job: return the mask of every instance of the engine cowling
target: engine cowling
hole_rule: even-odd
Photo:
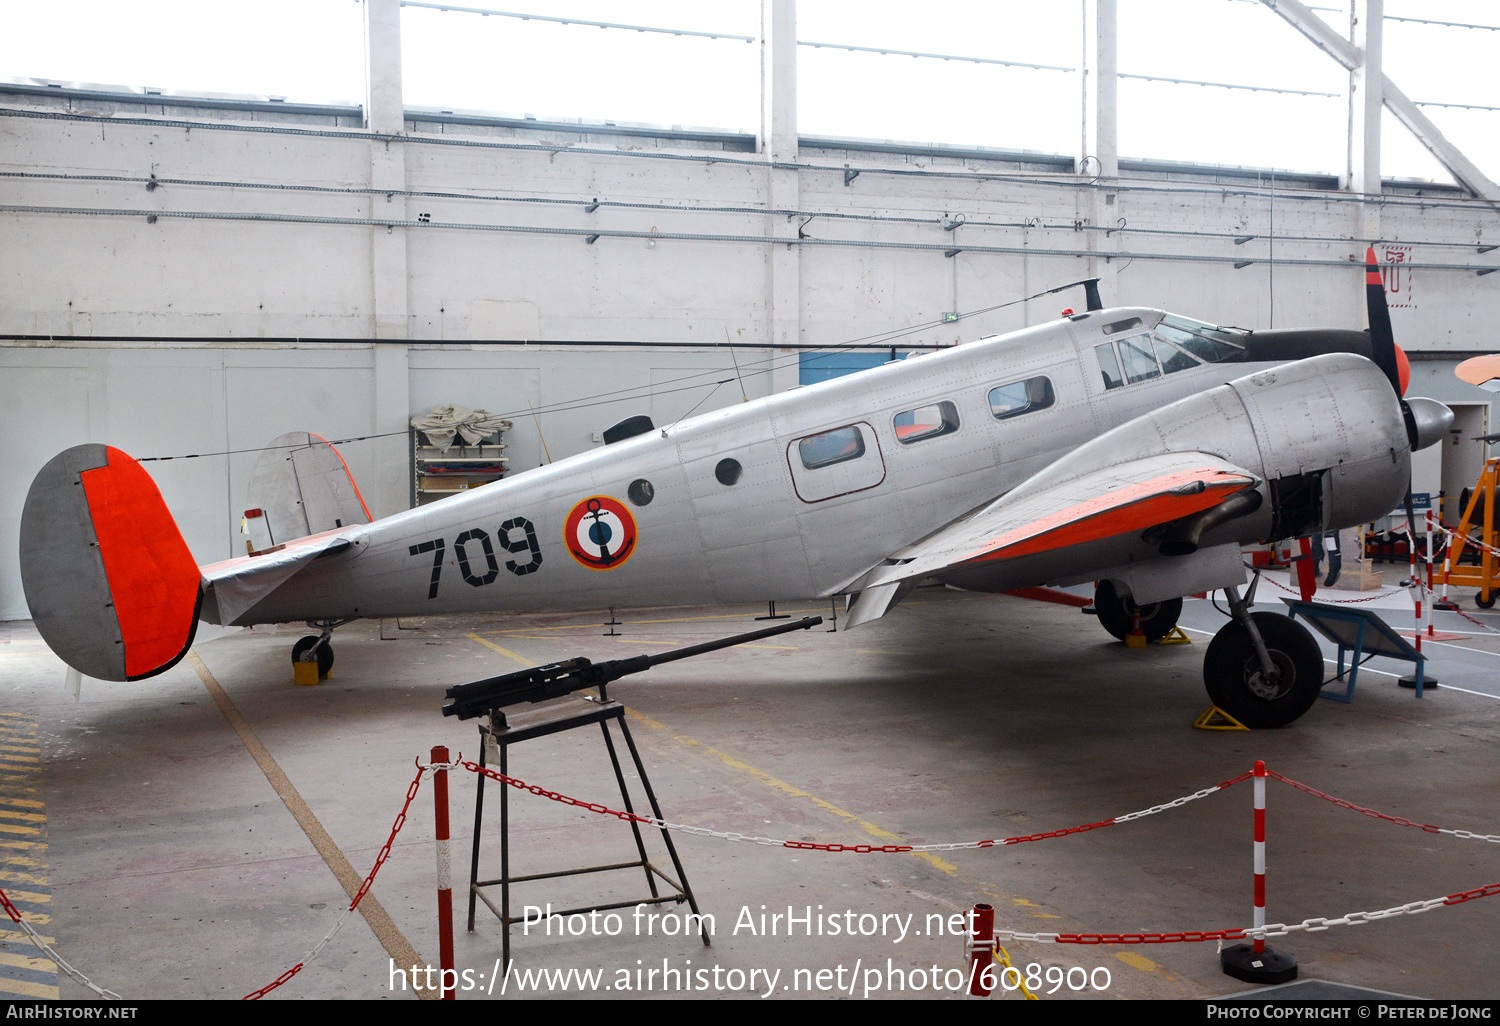
[[[1163,548],[1162,555],[1182,555],[1201,545],[1271,541],[1354,526],[1385,515],[1401,502],[1409,480],[1411,447],[1401,406],[1382,372],[1368,359],[1344,353],[1330,353],[1260,371],[1159,408],[1105,433],[1020,487],[1027,492],[1127,460],[1168,452],[1208,452],[1259,476],[1259,504],[1240,500],[1227,517],[1211,519],[1192,534],[1191,546],[1184,545],[1182,530],[1170,535],[1175,549]]]

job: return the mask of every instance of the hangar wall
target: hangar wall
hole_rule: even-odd
[[[1242,327],[1363,326],[1363,234],[1374,220],[1394,262],[1392,322],[1402,346],[1439,358],[1495,349],[1496,255],[1479,252],[1500,234],[1500,214],[1453,187],[1388,183],[1376,210],[1331,179],[1128,161],[1111,181],[1073,174],[1071,157],[802,138],[781,154],[755,137],[404,111],[398,132],[365,129],[363,109],[186,99],[14,85],[0,88],[0,435],[8,442],[0,498],[0,619],[25,617],[14,544],[24,494],[37,468],[66,445],[102,440],[142,457],[245,451],[296,428],[335,438],[402,432],[410,415],[443,401],[517,414],[512,469],[538,466],[544,450],[527,408],[569,407],[539,421],[553,459],[589,448],[602,427],[643,412],[660,423],[741,400],[736,364],[749,398],[797,384],[797,347],[951,345],[1048,319],[1084,301],[1077,291],[944,321],[1096,274],[1107,304],[1142,304]],[[231,556],[254,452],[149,464],[199,561]],[[344,448],[377,516],[406,506],[406,438],[394,434]],[[1490,398],[1438,372],[1427,394],[1450,399]]]

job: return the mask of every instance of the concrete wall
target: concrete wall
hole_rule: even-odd
[[[1097,273],[1107,304],[1142,304],[1242,327],[1364,326],[1362,205],[1325,182],[1156,166],[1103,182],[1060,172],[1054,159],[803,141],[793,160],[770,168],[751,137],[652,135],[412,116],[393,140],[350,127],[358,112],[161,107],[120,99],[11,95],[0,101],[0,361],[0,619],[27,616],[14,566],[18,516],[31,476],[56,451],[82,441],[106,441],[141,457],[254,448],[289,429],[335,438],[399,431],[409,416],[442,401],[517,413],[512,467],[536,466],[543,454],[526,406],[570,405],[540,419],[553,458],[588,448],[596,431],[636,412],[670,423],[707,395],[709,386],[675,392],[692,373],[734,374],[728,350],[611,347],[604,342],[837,345],[920,324],[895,344],[952,344],[1048,319],[1084,301],[1077,290],[943,324],[944,313],[980,310]],[[1379,212],[1380,234],[1412,268],[1399,279],[1392,316],[1398,341],[1411,350],[1493,351],[1500,276],[1477,276],[1500,256],[1476,251],[1500,234],[1500,214],[1447,188],[1388,188]],[[254,454],[149,464],[200,561],[229,556]],[[378,515],[406,504],[406,441],[400,438],[350,444],[344,451]],[[795,350],[742,348],[737,354],[750,398],[797,382]],[[1490,398],[1451,379],[1446,364],[1423,364],[1420,378],[1440,398]],[[741,400],[738,383],[716,390],[701,410]],[[90,342],[105,335],[206,341]],[[794,311],[790,335],[776,333],[774,313]],[[632,387],[636,398],[596,406],[607,394]],[[470,345],[502,338],[528,346]]]

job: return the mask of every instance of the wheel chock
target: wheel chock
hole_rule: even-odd
[[[1246,726],[1232,716],[1215,705],[1210,707],[1194,721],[1193,727],[1197,729],[1221,731],[1249,731]]]
[[[1156,641],[1155,644],[1162,645],[1169,645],[1192,644],[1191,638],[1185,633],[1181,627],[1174,626],[1169,633]]]
[[[1125,645],[1129,648],[1140,649],[1147,647],[1149,642],[1143,633],[1131,633],[1126,636],[1124,640]]]
[[[310,686],[317,685],[320,680],[319,668],[316,661],[300,660],[293,663],[294,669],[294,684],[298,686]]]

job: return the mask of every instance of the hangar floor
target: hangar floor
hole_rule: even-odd
[[[884,619],[847,634],[815,630],[661,667],[610,689],[625,705],[668,819],[741,833],[848,844],[945,842],[1046,832],[1145,809],[1241,774],[1258,758],[1287,776],[1364,807],[1479,834],[1500,834],[1500,700],[1446,689],[1418,701],[1380,674],[1363,678],[1353,705],[1322,702],[1292,728],[1252,733],[1194,731],[1190,723],[1207,705],[1200,672],[1204,643],[1129,651],[1070,607],[924,588]],[[760,607],[631,611],[618,638],[601,637],[600,615],[504,614],[416,622],[356,623],[337,632],[334,678],[315,688],[292,688],[287,651],[302,628],[258,629],[207,642],[166,675],[129,685],[85,681],[79,701],[65,693],[62,668],[27,623],[0,626],[10,716],[20,734],[34,721],[41,767],[22,828],[45,868],[8,858],[4,879],[61,954],[100,984],[131,998],[235,998],[271,982],[319,942],[347,900],[331,866],[369,871],[423,756],[436,743],[476,757],[476,726],[440,716],[444,686],[576,654],[609,659],[754,629]],[[786,996],[901,996],[964,963],[960,938],[931,935],[940,917],[989,900],[1003,929],[1044,932],[1206,931],[1249,924],[1251,895],[1250,784],[1139,821],[1034,843],[929,855],[824,853],[676,836],[702,910],[715,916],[714,941],[637,932],[627,911],[620,936],[514,936],[515,970],[601,970],[612,995],[746,996],[773,988]],[[1388,908],[1500,881],[1500,845],[1429,833],[1362,816],[1272,782],[1269,789],[1269,918],[1273,922]],[[1431,998],[1495,998],[1496,899],[1272,941],[1301,960],[1302,976]],[[277,997],[406,997],[388,951],[437,963],[431,783],[426,780],[373,891],[390,921],[355,918]],[[1144,946],[1007,944],[1016,964],[1108,970],[1108,987],[1041,997],[1201,998],[1251,989],[1220,973],[1213,942]],[[518,874],[632,857],[625,825],[520,793],[511,803]],[[578,730],[515,747],[511,773],[543,787],[614,806],[619,801],[598,734]],[[475,933],[461,930],[475,779],[455,773],[453,793],[458,968],[472,971],[459,999],[502,996],[490,978],[501,950],[499,924],[481,907]],[[638,895],[638,876],[517,888],[518,905]],[[811,908],[825,935],[761,934],[761,910]],[[47,965],[0,953],[29,982],[9,994],[40,996]],[[879,916],[885,935],[828,936],[831,917],[869,930]],[[489,844],[483,873],[497,876],[498,844]],[[645,977],[662,966],[708,974]],[[89,996],[64,976],[61,997]]]

